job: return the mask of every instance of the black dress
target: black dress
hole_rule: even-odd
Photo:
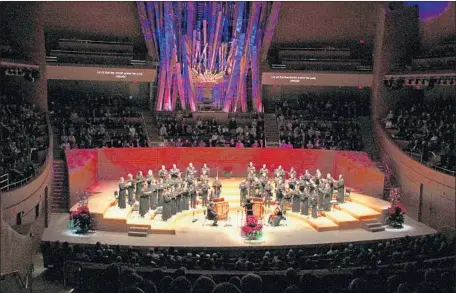
[[[245,207],[247,217],[248,216],[253,216],[253,204],[251,203],[246,203],[244,207]]]
[[[121,209],[125,209],[126,207],[126,197],[127,189],[125,185],[125,183],[120,183],[119,186],[119,192],[118,203],[118,207]]]

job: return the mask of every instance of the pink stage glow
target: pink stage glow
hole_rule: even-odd
[[[337,178],[340,173],[344,176],[346,185],[375,196],[382,194],[384,176],[364,152],[334,151],[319,150],[261,149],[211,148],[124,148],[120,149],[72,150],[66,153],[69,171],[70,191],[72,198],[77,190],[84,190],[95,184],[97,180],[117,180],[121,177],[126,177],[129,172],[134,175],[141,170],[144,174],[150,169],[156,174],[158,169],[164,164],[168,170],[174,163],[182,172],[191,161],[199,171],[205,162],[211,169],[211,176],[215,176],[218,168],[219,177],[225,176],[225,172],[229,171],[233,177],[242,177],[246,176],[247,163],[253,162],[259,170],[264,163],[269,170],[277,168],[280,164],[287,171],[293,166],[299,175],[307,169],[314,174],[318,168],[325,177],[328,172]]]

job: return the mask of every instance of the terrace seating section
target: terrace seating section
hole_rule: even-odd
[[[53,126],[56,128],[57,141],[63,149],[80,148],[123,147],[146,147],[148,141],[139,109],[133,100],[118,96],[114,97],[94,94],[90,95],[78,94],[73,93],[66,95],[54,95],[49,98],[49,109]]]
[[[359,97],[341,97],[337,95],[327,94],[310,94],[310,93],[296,99],[285,99],[276,103],[276,107],[275,111],[279,130],[281,148],[314,148],[344,150],[362,150],[363,146],[358,117],[368,115],[369,111],[368,101],[361,101]]]
[[[371,57],[369,55],[370,49],[360,43],[359,45],[348,47],[321,46],[317,45],[311,46],[278,47],[273,50],[275,56],[272,61],[271,65],[272,69],[303,70],[332,71],[371,71],[372,69]]]
[[[143,291],[130,291],[134,292],[255,292],[261,293],[302,292],[438,292],[446,293],[454,291],[455,256],[452,250],[455,239],[447,239],[439,234],[413,238],[407,237],[393,240],[351,244],[325,245],[314,247],[303,247],[274,249],[256,248],[220,250],[216,249],[186,248],[138,248],[103,245],[99,243],[90,246],[70,245],[66,243],[42,243],[44,265],[61,277],[64,271],[67,282],[74,285],[84,292],[118,292],[126,287],[133,286],[141,287]],[[233,291],[217,291],[215,283],[230,282],[237,288]],[[202,274],[214,282],[206,281],[206,291],[197,291]],[[114,284],[118,286],[105,291],[104,287]],[[147,291],[151,286],[155,285],[157,291]],[[399,287],[407,287],[408,291],[403,291]],[[105,274],[105,278],[93,278]],[[291,285],[298,287],[288,289]],[[182,281],[185,285],[178,286]],[[352,281],[358,278],[363,280]]]
[[[39,169],[44,163],[46,159],[49,142],[48,129],[46,117],[36,106],[28,103],[19,95],[15,96],[10,96],[2,95],[0,103],[0,134],[1,138],[0,149],[0,175],[9,177],[7,181],[2,180],[3,184],[9,183],[10,184],[26,179],[33,178],[35,174],[39,174]]]
[[[157,122],[159,135],[164,139],[164,146],[191,147],[191,146],[198,147],[256,147],[261,148],[265,146],[264,125],[264,119],[262,115],[255,114],[241,115],[231,115],[228,121],[218,121],[214,118],[210,119],[206,119],[199,117],[195,119],[191,117],[184,118],[182,114],[178,113],[175,115],[157,114]]]
[[[456,67],[456,39],[452,40],[438,44],[427,50],[423,50],[419,55],[412,58],[409,62],[405,62],[399,63],[394,65],[393,71],[397,72],[398,71],[451,71],[453,72]]]
[[[383,121],[385,129],[402,149],[416,159],[426,164],[431,167],[439,167],[449,171],[456,171],[456,149],[455,145],[456,137],[456,107],[454,101],[455,97],[451,97],[444,99],[438,99],[421,102],[405,101],[390,111]]]
[[[123,65],[131,65],[131,62],[134,57],[133,50],[133,44],[124,42],[110,41],[83,40],[79,39],[66,39],[62,38],[53,43],[48,50],[47,59],[48,61],[61,63],[86,64],[100,64]]]

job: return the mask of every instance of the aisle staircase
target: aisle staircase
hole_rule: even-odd
[[[279,133],[278,126],[275,114],[269,114],[265,113],[264,116],[265,135],[266,141],[266,147],[279,147]]]
[[[68,176],[67,165],[65,160],[59,159],[54,158],[53,163],[53,179],[52,186],[53,190],[52,205],[52,213],[65,213],[69,211],[69,191]]]
[[[160,139],[158,126],[155,118],[154,113],[153,113],[149,111],[142,111],[142,116],[144,120],[144,125],[149,141],[149,147],[155,147],[159,146],[162,142],[162,140]]]

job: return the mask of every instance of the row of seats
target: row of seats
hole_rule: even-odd
[[[45,157],[41,158],[37,157],[39,153],[46,153],[49,143],[46,119],[44,114],[35,106],[27,102],[20,95],[12,96],[2,95],[0,103],[0,136],[2,137],[0,145],[0,175],[9,174],[9,183],[17,182],[23,179],[31,177],[35,174],[35,170],[44,162]]]
[[[113,96],[73,94],[68,95],[52,95],[50,98],[49,109],[53,126],[56,128],[60,140],[59,142],[64,149],[79,148],[124,147],[146,147],[148,139],[145,133],[140,116],[139,108],[135,101],[130,99],[117,96]]]
[[[408,143],[402,147],[408,152],[417,153],[420,159],[431,166],[438,166],[449,170],[456,171],[456,149],[455,145],[456,137],[456,108],[453,97],[442,99],[435,99],[418,102],[413,100],[406,100],[390,110],[384,121],[385,129],[394,130],[393,138],[400,141],[404,140]]]
[[[265,147],[264,120],[260,115],[257,119],[244,119],[241,124],[235,117],[231,118],[228,123],[222,123],[215,120],[214,118],[210,120],[204,120],[199,117],[196,119],[184,119],[177,116],[158,118],[157,121],[160,126],[159,130],[159,134],[164,140],[166,146],[178,146],[184,147],[197,146],[202,147],[206,146],[215,147]]]
[[[292,100],[285,99],[276,103],[275,110],[278,125],[280,133],[280,140],[282,145],[288,144],[294,148],[330,149],[337,150],[354,150],[358,151],[363,149],[362,138],[360,132],[360,126],[357,120],[358,117],[368,115],[368,101],[360,101],[361,97],[338,97],[337,95],[321,94],[306,94],[298,99]]]
[[[147,280],[155,284],[158,290],[153,292],[274,292],[395,292],[427,292],[444,293],[454,290],[451,273],[454,272],[455,259],[452,250],[455,239],[448,240],[439,234],[413,238],[407,237],[399,239],[358,244],[325,245],[317,247],[289,249],[254,249],[242,250],[200,249],[149,249],[113,247],[99,243],[91,246],[71,246],[67,243],[43,243],[42,248],[45,265],[53,268],[57,275],[62,273],[66,262],[65,272],[73,272],[72,267],[78,276],[66,276],[80,281],[79,285],[89,292],[104,292],[102,287],[117,284],[116,288],[111,287],[109,292],[119,292],[120,288],[137,287],[149,292],[142,282]],[[240,276],[241,284],[236,280],[232,280],[238,291],[215,291],[216,284],[206,291],[195,291],[196,279],[203,274],[212,275],[211,279],[218,283]],[[162,280],[165,274],[171,274],[175,280],[186,279],[184,287],[173,284],[180,288],[162,287]],[[101,287],[97,287],[90,275],[99,274],[104,271],[105,275],[117,271],[121,274],[105,278]],[[254,270],[263,278],[255,276],[256,282],[254,287],[242,285]],[[135,269],[141,276],[133,277]],[[357,278],[361,279],[352,284],[352,280]],[[367,288],[367,282],[373,286]],[[297,287],[288,289],[291,285]],[[102,289],[97,291],[95,287]]]

